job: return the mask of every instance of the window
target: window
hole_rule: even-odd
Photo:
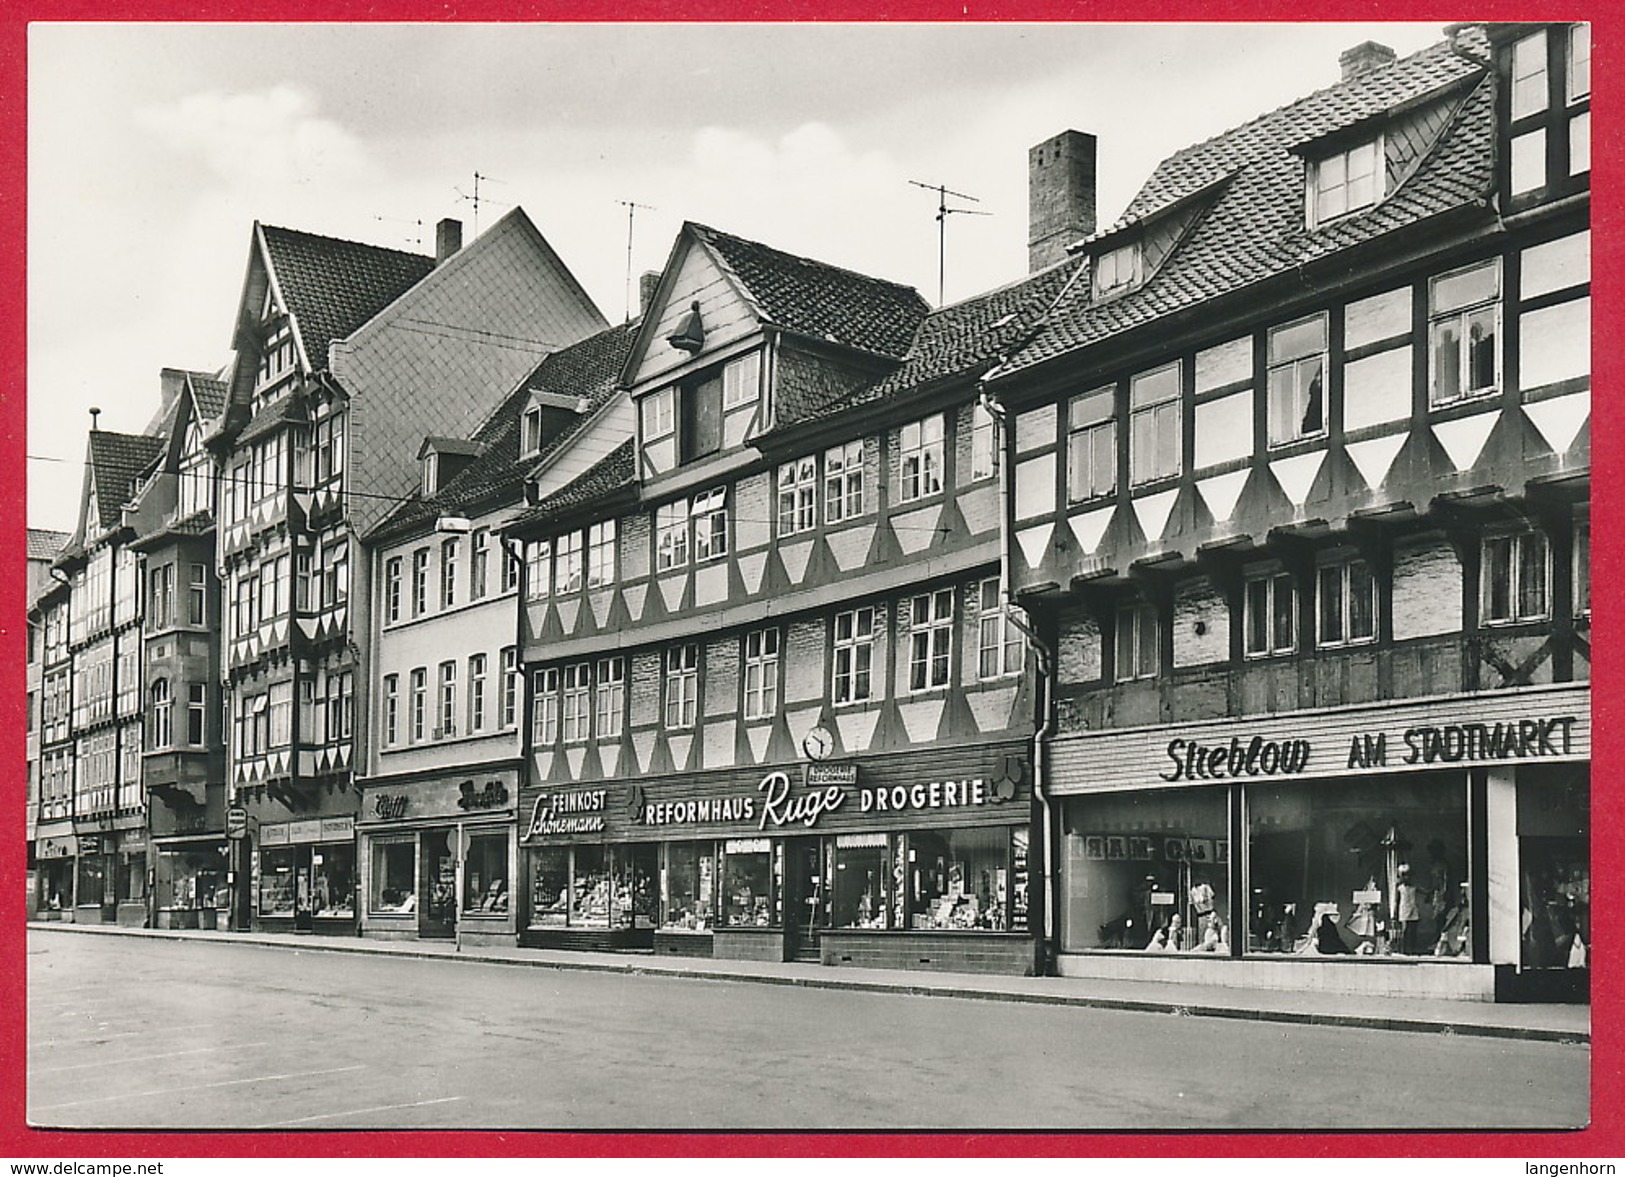
[[[542,411],[540,406],[532,406],[523,413],[522,421],[520,457],[535,456],[540,451],[542,430]]]
[[[1125,244],[1101,253],[1095,260],[1094,283],[1096,296],[1100,297],[1129,288],[1139,282],[1141,258],[1138,241]]]
[[[333,415],[321,421],[314,427],[316,458],[316,483],[321,484],[339,478],[343,472],[345,461],[344,444],[345,424],[343,415]]]
[[[694,643],[670,647],[666,652],[666,681],[665,726],[669,729],[687,728],[694,725],[697,695],[698,646]]]
[[[1181,459],[1180,397],[1180,365],[1176,363],[1133,377],[1130,386],[1130,465],[1131,483],[1139,485],[1179,474]]]
[[[399,621],[401,616],[402,570],[402,558],[394,557],[387,560],[385,564],[384,594],[385,621],[391,623]],[[309,607],[307,602],[300,607]]]
[[[505,729],[514,727],[517,722],[519,699],[519,676],[516,647],[506,647],[501,650],[500,655],[502,702],[501,700],[500,726]]]
[[[641,405],[643,438],[645,444],[666,437],[675,431],[675,389],[667,388],[646,396]]]
[[[1510,112],[1513,121],[1546,110],[1549,103],[1549,87],[1547,69],[1548,56],[1546,30],[1539,30],[1515,43],[1512,52]]]
[[[207,568],[205,564],[194,563],[189,565],[188,598],[188,624],[196,626],[206,625]]]
[[[484,528],[472,532],[471,543],[469,600],[478,601],[488,593],[489,532]]]
[[[1116,614],[1115,645],[1115,675],[1118,682],[1155,677],[1159,664],[1159,628],[1156,607],[1148,602],[1136,601],[1118,607]]]
[[[295,552],[294,608],[301,613],[306,613],[312,610],[314,606],[312,598],[312,553],[308,551]],[[397,612],[398,610],[398,583],[397,585]]]
[[[411,705],[411,738],[413,742],[422,742],[426,736],[427,707],[427,669],[420,667],[412,670],[410,674]]]
[[[1022,632],[1010,618],[1001,598],[1000,583],[996,577],[980,581],[978,590],[979,600],[978,629],[978,678],[984,680],[1020,673],[1023,667],[1025,642]]]
[[[277,748],[286,747],[292,743],[293,682],[272,683],[267,692],[267,746]]]
[[[1482,616],[1485,624],[1499,624],[1546,619],[1549,615],[1549,587],[1550,569],[1549,550],[1545,535],[1535,530],[1487,537],[1483,542],[1481,573],[1482,585]]]
[[[778,527],[780,536],[789,536],[812,529],[816,524],[816,498],[817,472],[815,459],[809,456],[779,467],[777,501]]]
[[[834,625],[834,657],[832,697],[836,704],[866,701],[872,697],[872,675],[875,633],[875,611],[871,606],[836,614]]]
[[[580,532],[570,532],[557,537],[555,563],[555,589],[560,593],[580,592],[583,583],[582,536]]]
[[[1499,378],[1498,344],[1500,309],[1499,261],[1492,260],[1430,280],[1430,343],[1431,367],[1430,403],[1437,408],[1463,399],[1494,392]]]
[[[1383,194],[1383,155],[1381,138],[1361,143],[1317,161],[1309,169],[1309,214],[1307,220],[1312,227],[1376,204]]]
[[[614,583],[617,573],[617,526],[615,520],[611,519],[591,525],[588,534],[589,545],[588,556],[587,583],[589,588],[604,587]]]
[[[353,672],[346,671],[338,674],[330,674],[326,682],[328,723],[327,740],[331,742],[348,741],[352,735],[353,709]]]
[[[1580,512],[1575,520],[1572,545],[1573,555],[1573,614],[1577,617],[1591,615],[1590,584],[1590,562],[1589,507],[1588,503]]]
[[[971,479],[974,481],[994,477],[998,468],[998,458],[994,417],[982,401],[978,400],[973,406],[971,436]]]
[[[161,749],[170,747],[172,740],[172,700],[169,680],[161,678],[153,682],[150,692],[149,732],[152,748]]]
[[[826,524],[833,524],[863,515],[864,510],[863,442],[859,440],[829,449],[825,455],[824,484],[824,503]]]
[[[504,593],[517,590],[522,564],[518,556],[503,543],[499,548],[499,559],[502,570],[502,589]]]
[[[557,668],[533,671],[533,693],[532,738],[534,746],[541,747],[555,743],[558,735],[558,698],[559,674]]]
[[[622,716],[624,708],[624,662],[621,656],[599,660],[597,667],[598,678],[596,691],[597,733],[600,739],[620,738],[622,728]]]
[[[392,674],[384,677],[382,740],[385,747],[394,745],[398,738],[399,702],[399,675]]]
[[[591,684],[589,663],[579,663],[565,667],[563,674],[563,736],[566,742],[585,741],[589,737]]]
[[[371,843],[373,856],[371,876],[370,910],[375,913],[415,912],[417,902],[417,847],[414,839],[386,840],[374,838]]]
[[[948,686],[950,676],[954,593],[950,588],[912,597],[909,634],[909,690],[918,691]]]
[[[464,865],[465,884],[464,911],[470,914],[502,914],[509,910],[510,896],[508,842],[506,834],[470,834]]]
[[[438,725],[434,737],[440,739],[453,738],[456,734],[456,662],[447,660],[439,665],[439,702]]]
[[[413,617],[422,616],[427,610],[427,594],[429,551],[427,548],[421,548],[413,552],[412,563],[412,585]]]
[[[190,683],[188,687],[188,700],[186,741],[191,746],[200,747],[205,744],[205,730],[207,707],[207,686],[203,683]]]
[[[1068,501],[1074,503],[1109,494],[1116,490],[1117,470],[1117,435],[1114,408],[1115,390],[1109,386],[1076,396],[1070,403],[1067,465]]]
[[[899,502],[911,502],[942,491],[944,452],[944,417],[938,414],[904,426],[899,433],[900,476]]]
[[[471,734],[485,730],[486,723],[486,702],[487,656],[482,653],[470,655],[468,662],[468,699],[469,707],[468,730]]]
[[[757,719],[770,718],[777,713],[778,692],[780,631],[775,628],[747,633],[745,637],[744,707],[745,719]]]
[[[1253,657],[1291,653],[1296,646],[1296,593],[1292,576],[1282,571],[1249,577],[1244,583],[1244,631],[1246,656]]]
[[[1269,373],[1268,398],[1269,442],[1275,446],[1325,433],[1326,315],[1320,314],[1269,331]]]
[[[685,566],[688,562],[688,500],[681,500],[661,505],[656,512],[656,565],[658,571]]]
[[[1569,50],[1567,62],[1566,97],[1570,103],[1590,95],[1590,25],[1582,23],[1571,26],[1569,30]]]
[[[454,608],[456,601],[457,563],[459,541],[454,538],[443,541],[441,548],[441,608],[446,609]]]
[[[692,506],[694,558],[696,562],[722,557],[728,552],[726,489],[720,487],[694,497]]]
[[[761,352],[753,352],[728,364],[724,370],[723,403],[725,410],[758,403],[760,395]]]
[[[1319,567],[1317,574],[1317,641],[1321,647],[1333,647],[1370,641],[1376,638],[1376,608],[1377,586],[1369,566],[1363,559],[1348,559]]]
[[[150,617],[149,629],[166,629],[173,623],[174,593],[174,566],[166,564],[151,568],[150,574],[150,593],[149,597]]]
[[[526,544],[526,594],[528,600],[539,600],[547,598],[551,594],[552,573],[551,543],[546,540],[535,540]]]

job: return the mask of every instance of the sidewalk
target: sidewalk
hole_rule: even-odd
[[[359,953],[420,959],[451,959],[518,966],[740,982],[1083,1007],[1382,1030],[1469,1035],[1567,1043],[1590,1043],[1590,1006],[1514,1004],[1234,988],[1216,986],[1056,977],[1020,977],[836,967],[808,964],[701,959],[649,955],[488,947],[458,949],[450,941],[386,941],[306,935],[163,930],[43,922],[28,924],[29,931],[138,937],[183,941],[211,941],[285,950]]]

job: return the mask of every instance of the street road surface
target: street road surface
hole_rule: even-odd
[[[37,932],[29,933],[28,1121],[40,1127],[341,1129],[534,1128],[542,1129],[969,1128],[1132,1129],[1560,1128],[1588,1120],[1589,1048],[1572,1045],[674,978],[194,942]]]

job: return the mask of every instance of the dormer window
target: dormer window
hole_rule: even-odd
[[[1311,163],[1308,170],[1307,201],[1307,219],[1311,228],[1376,204],[1383,194],[1383,159],[1382,140],[1379,136],[1323,157]]]
[[[550,444],[566,433],[592,409],[588,398],[533,388],[520,421],[520,458],[537,458],[545,444]]]
[[[533,405],[522,415],[520,457],[534,456],[540,452],[542,429],[542,413],[540,405]]]
[[[641,448],[651,471],[660,472],[747,442],[762,426],[762,352],[752,351],[721,365],[706,368],[680,379],[677,383],[640,396]]]
[[[1142,280],[1142,254],[1138,241],[1132,241],[1108,250],[1098,255],[1095,261],[1094,280],[1096,298],[1106,297],[1130,289]]]

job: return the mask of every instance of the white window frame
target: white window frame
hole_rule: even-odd
[[[817,524],[817,501],[818,476],[816,459],[812,456],[806,456],[779,466],[777,478],[777,511],[778,531],[780,536],[790,536],[813,530]]]
[[[655,548],[655,567],[658,572],[687,566],[689,562],[689,504],[687,499],[680,499],[675,501],[663,504],[656,508],[654,536]]]
[[[1267,412],[1267,439],[1272,448],[1307,439],[1323,437],[1327,434],[1328,367],[1328,315],[1321,312],[1270,329],[1268,333]],[[1318,344],[1307,349],[1287,342],[1309,325],[1318,326]],[[1317,408],[1318,424],[1309,428],[1308,419],[1310,408]],[[1278,352],[1277,347],[1292,349]]]
[[[1508,106],[1510,118],[1514,122],[1548,111],[1550,106],[1549,54],[1546,29],[1537,29],[1514,43],[1510,53]]]
[[[1242,634],[1244,657],[1254,659],[1288,655],[1296,652],[1298,643],[1297,579],[1290,573],[1277,568],[1248,574],[1243,582],[1243,625]],[[1254,642],[1254,618],[1257,614],[1261,597],[1264,613],[1266,634],[1264,644],[1258,647]],[[1290,632],[1283,637],[1277,624],[1280,615],[1278,601],[1282,591],[1289,595],[1287,614]]]
[[[427,719],[427,667],[418,667],[410,671],[411,743],[422,743],[428,734]]]
[[[723,405],[724,411],[759,403],[760,397],[761,351],[754,351],[728,362],[723,371]]]
[[[689,514],[693,527],[693,557],[696,564],[721,558],[727,555],[729,549],[727,487],[718,487],[693,497]]]
[[[517,647],[510,646],[501,649],[499,657],[502,690],[499,718],[499,729],[506,730],[514,728],[519,720],[521,685]]]
[[[1096,254],[1093,273],[1095,296],[1101,298],[1130,289],[1140,282],[1143,258],[1139,240],[1133,240]]]
[[[897,433],[899,478],[898,499],[900,503],[911,503],[941,493],[944,483],[945,417],[939,412],[905,425]]]
[[[595,684],[597,739],[604,740],[621,738],[623,727],[625,688],[625,662],[622,656],[599,659],[597,666],[597,680]]]
[[[382,742],[384,747],[392,747],[397,743],[399,718],[399,674],[384,675],[383,688]]]
[[[552,746],[557,742],[559,727],[559,672],[557,668],[544,668],[533,671],[532,716],[532,746],[538,749]]]
[[[581,662],[568,665],[563,668],[561,722],[563,740],[567,743],[585,742],[590,738],[591,718],[591,697],[592,691],[590,663]]]
[[[1572,565],[1571,594],[1572,614],[1576,617],[1591,617],[1590,550],[1590,519],[1589,502],[1576,507],[1572,528]]]
[[[971,457],[970,482],[993,478],[997,475],[999,464],[996,423],[993,415],[982,400],[978,399],[972,404],[971,425]]]
[[[1130,381],[1130,448],[1129,457],[1131,485],[1139,486],[1178,476],[1183,470],[1183,372],[1181,363],[1177,361],[1134,375]],[[1140,401],[1140,390],[1169,371],[1173,371],[1172,392],[1164,394],[1148,391],[1144,396],[1157,398]],[[1173,462],[1166,469],[1155,456],[1162,450],[1165,430],[1172,430]],[[1150,448],[1149,469],[1142,469],[1142,438],[1148,438]]]
[[[1115,617],[1114,669],[1116,682],[1142,681],[1155,678],[1160,668],[1160,618],[1155,604],[1141,597],[1118,604]]]
[[[824,454],[823,494],[826,525],[831,525],[861,516],[865,513],[864,442],[860,439],[830,448]]]
[[[459,540],[455,537],[449,537],[441,543],[441,608],[449,610],[456,606],[457,571]]]
[[[873,606],[866,606],[836,614],[833,620],[833,646],[831,700],[837,706],[866,702],[874,698],[874,663],[877,611]]]
[[[553,568],[551,539],[528,540],[525,547],[526,581],[526,599],[530,601],[546,600],[552,593],[552,576]]]
[[[945,689],[952,683],[953,639],[955,612],[955,590],[949,586],[911,597],[908,637],[909,649],[908,693],[920,693]]]
[[[1368,562],[1356,555],[1321,562],[1316,569],[1315,593],[1316,643],[1318,648],[1335,649],[1372,643],[1376,640],[1380,626],[1378,611],[1380,594],[1376,577]],[[1357,569],[1362,571],[1369,593],[1369,633],[1354,633],[1354,628]],[[1327,621],[1335,619],[1336,632],[1332,633]],[[1335,609],[1335,614],[1329,614],[1328,609]]]
[[[470,654],[468,661],[468,733],[472,734],[484,731],[486,724],[487,655],[483,653]]]
[[[435,732],[435,739],[451,739],[457,736],[456,720],[457,716],[457,664],[455,660],[446,660],[439,665],[438,682],[438,690],[439,702],[437,714],[438,722]]]
[[[470,542],[470,566],[469,597],[470,601],[478,601],[487,597],[489,585],[489,563],[490,537],[488,529],[481,528],[473,531]]]
[[[150,694],[151,744],[152,749],[169,749],[173,744],[173,698],[170,681],[166,676],[152,681]]]
[[[1067,468],[1067,494],[1069,503],[1085,502],[1112,494],[1117,490],[1117,431],[1115,386],[1109,385],[1072,397],[1068,405]],[[1082,468],[1087,464],[1087,479]]]
[[[745,718],[749,720],[769,719],[778,714],[780,655],[781,631],[775,627],[746,633],[743,639],[744,665],[743,688]]]
[[[583,554],[582,550],[583,532],[571,531],[558,536],[555,543],[555,574],[554,583],[555,591],[561,595],[579,592],[584,586]]]
[[[1502,376],[1502,350],[1504,342],[1502,315],[1502,272],[1499,258],[1491,258],[1430,278],[1428,296],[1429,318],[1428,344],[1429,362],[1429,406],[1436,408],[1495,395],[1500,388]],[[1442,284],[1471,275],[1476,271],[1492,271],[1494,278],[1494,288],[1491,294],[1441,310],[1437,309],[1438,292]],[[1493,373],[1489,383],[1470,387],[1473,358],[1472,324],[1487,311],[1493,320],[1492,353]],[[1454,395],[1441,396],[1439,386],[1440,330],[1448,326],[1455,327],[1456,365],[1461,387]]]
[[[1591,92],[1590,77],[1590,24],[1583,22],[1569,26],[1567,40],[1567,49],[1565,55],[1565,94],[1567,102],[1571,104],[1589,97]],[[1583,84],[1577,84],[1578,71],[1575,66],[1582,60],[1585,64]],[[1583,55],[1578,51],[1583,43],[1584,49]]]
[[[1552,547],[1543,531],[1531,529],[1493,532],[1483,536],[1480,569],[1480,620],[1487,627],[1523,624],[1548,620],[1552,617]],[[1520,601],[1525,588],[1526,557],[1524,548],[1538,544],[1541,608],[1534,612],[1525,612]],[[1508,611],[1504,616],[1492,612],[1495,588],[1492,578],[1492,548],[1507,546],[1507,570],[1509,579],[1506,591]]]
[[[536,456],[540,452],[542,437],[541,423],[542,411],[540,405],[532,405],[525,410],[522,417],[520,454],[521,458]]]
[[[1004,603],[999,578],[987,578],[978,583],[979,608],[978,619],[978,680],[989,681],[1020,674],[1025,666],[1025,636],[1010,618],[1010,607]]]
[[[665,673],[664,727],[668,730],[693,729],[696,721],[698,686],[698,643],[684,643],[667,648],[664,655]]]
[[[599,588],[614,584],[617,576],[617,523],[613,518],[593,524],[588,530],[587,588]]]
[[[644,445],[673,435],[676,425],[676,388],[667,387],[647,395],[640,406]]]
[[[1362,141],[1313,161],[1307,169],[1307,225],[1314,228],[1373,207],[1386,196],[1386,170],[1384,137],[1379,133],[1375,138]],[[1356,173],[1353,169],[1357,166],[1370,169]]]
[[[412,588],[413,618],[420,617],[427,613],[427,604],[428,566],[430,553],[427,547],[415,549],[412,555]]]

